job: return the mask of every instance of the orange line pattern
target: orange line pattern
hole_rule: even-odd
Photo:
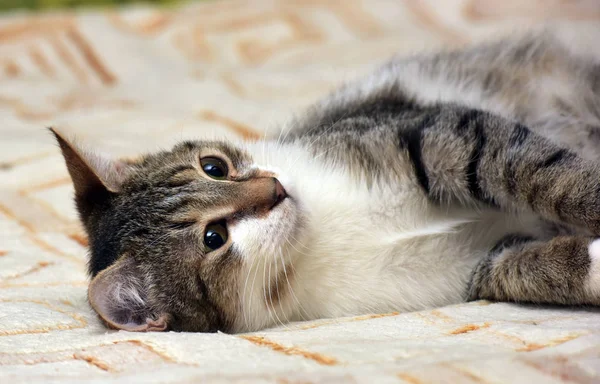
[[[85,71],[82,67],[76,60],[74,54],[70,52],[65,42],[60,38],[55,36],[50,39],[50,43],[52,47],[58,55],[67,66],[72,73],[74,73],[78,80],[83,84],[87,84],[88,80],[88,76]]]
[[[81,52],[87,63],[96,73],[102,82],[107,85],[114,85],[117,80],[116,78],[106,67],[90,45],[77,30],[73,29],[67,32],[67,36],[71,41],[79,50]]]
[[[274,351],[287,355],[298,356],[311,360],[319,364],[330,366],[337,365],[340,363],[334,358],[317,353],[308,351],[297,347],[287,347],[260,336],[243,336],[241,337],[258,346],[262,346],[267,347]]]
[[[260,137],[255,130],[241,123],[235,121],[227,117],[218,115],[218,114],[212,111],[200,111],[200,118],[207,121],[214,122],[221,124],[226,127],[229,128],[243,138],[247,140],[258,140]]]

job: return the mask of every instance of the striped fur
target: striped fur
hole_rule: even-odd
[[[564,304],[600,304],[600,248],[594,236],[600,234],[600,67],[597,54],[586,49],[591,33],[600,38],[600,31],[587,29],[585,38],[558,29],[554,32],[539,32],[462,50],[395,59],[366,78],[344,86],[285,125],[279,137],[255,143],[185,142],[166,152],[147,155],[138,163],[124,164],[92,156],[58,135],[75,185],[77,205],[91,240],[91,271],[90,302],[108,324],[121,329],[144,330],[170,329],[184,331],[249,331],[291,321],[396,310],[415,310],[477,299]],[[230,238],[220,250],[208,252],[201,247],[203,229],[214,220],[226,220]],[[136,281],[136,295],[144,300],[145,316],[113,316],[110,303],[139,302],[122,297],[129,280]],[[199,159],[206,155],[219,156],[233,171],[226,181],[208,180],[199,167]],[[272,204],[274,176],[290,195],[280,204]]]

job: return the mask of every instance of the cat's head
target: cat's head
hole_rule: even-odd
[[[89,267],[92,278],[88,292],[90,304],[105,322],[113,328],[136,331],[165,330],[209,332],[219,330],[227,332],[245,331],[268,325],[272,305],[284,306],[281,302],[286,289],[281,283],[293,279],[285,265],[292,262],[287,246],[293,246],[291,240],[302,225],[301,211],[293,196],[289,196],[275,173],[261,169],[246,152],[227,143],[214,141],[183,142],[170,150],[145,156],[136,161],[114,160],[86,150],[52,129],[59,143],[75,188],[75,199],[80,218],[88,235],[91,253]]]

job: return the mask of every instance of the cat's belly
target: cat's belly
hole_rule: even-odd
[[[306,160],[295,162],[296,167],[287,169],[291,181],[281,178],[282,182],[293,196],[297,196],[307,220],[297,236],[298,243],[290,252],[295,254],[291,286],[294,294],[289,296],[290,307],[297,307],[289,317],[293,320],[346,316],[380,312],[417,310],[461,302],[466,297],[467,285],[473,268],[501,238],[510,233],[539,234],[539,220],[532,215],[511,216],[501,212],[459,208],[440,208],[430,203],[419,186],[415,185],[409,172],[370,187],[356,180],[350,173],[337,168],[297,166],[312,163]]]
[[[537,236],[543,235],[541,222],[535,215],[508,215],[502,212],[488,211],[474,215],[467,213],[447,218],[451,220],[473,220],[458,225],[452,229],[400,242],[394,246],[389,267],[390,273],[386,280],[391,290],[396,293],[395,307],[401,310],[423,309],[457,303],[464,301],[472,271],[480,260],[506,235],[515,233]],[[433,221],[432,231],[437,227]]]
[[[310,257],[310,268],[297,267],[302,272],[303,290],[303,303],[314,318],[346,316],[370,313],[418,310],[462,302],[466,296],[468,281],[475,266],[502,237],[512,233],[539,235],[542,231],[539,219],[532,215],[515,216],[493,211],[478,212],[462,209],[450,210],[431,207],[413,200],[410,207],[405,204],[393,208],[388,201],[384,206],[372,204],[359,214],[355,209],[352,226],[345,225],[344,230],[328,236],[330,241],[326,251],[318,252]],[[330,222],[327,227],[335,228],[337,224]]]

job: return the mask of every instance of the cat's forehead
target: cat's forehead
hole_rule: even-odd
[[[201,156],[224,156],[237,166],[242,166],[251,162],[251,156],[236,143],[226,141],[210,140],[197,140],[195,141],[185,141],[176,145],[169,150],[148,154],[142,158],[142,164],[150,166],[167,166],[174,162],[187,161],[196,161]]]

